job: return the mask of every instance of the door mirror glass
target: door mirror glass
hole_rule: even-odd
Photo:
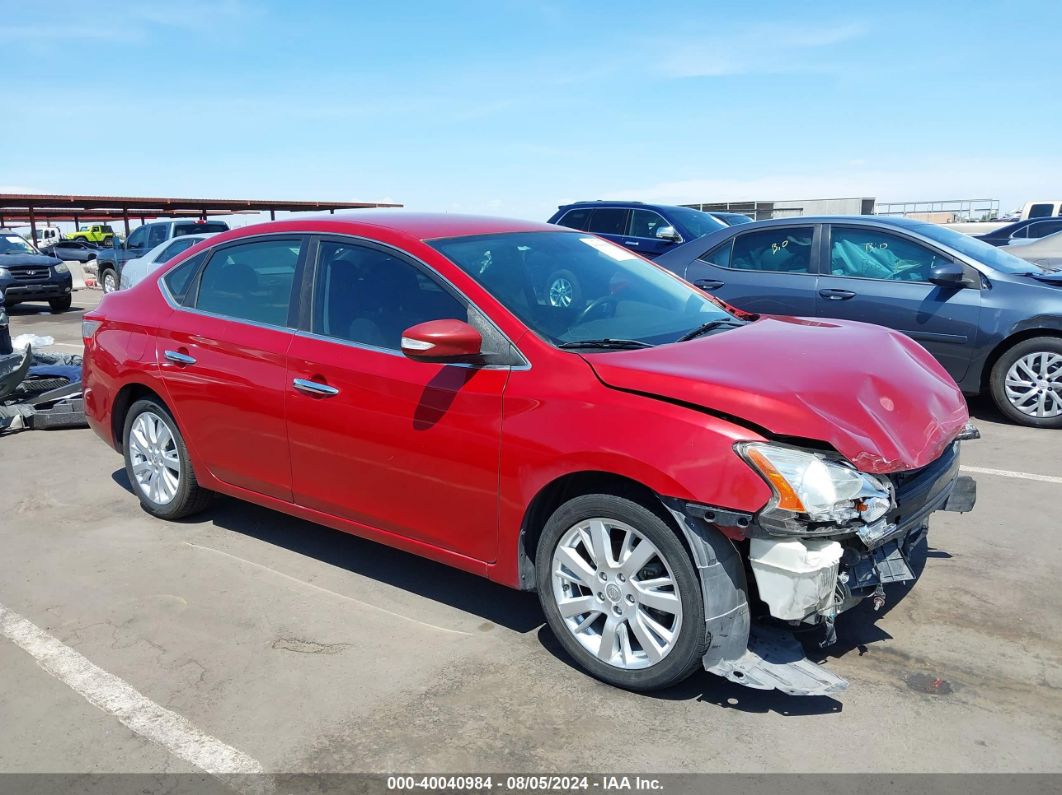
[[[962,286],[964,279],[964,270],[961,265],[953,262],[945,262],[933,266],[930,272],[929,281],[934,284],[941,286],[954,287]]]
[[[482,335],[467,323],[454,319],[430,320],[413,326],[404,331],[401,338],[401,350],[404,355],[413,360],[444,363],[475,362],[481,357],[482,345]]]
[[[662,226],[657,228],[655,234],[656,238],[676,243],[681,241],[681,237],[675,229],[674,227],[669,225],[670,226]]]

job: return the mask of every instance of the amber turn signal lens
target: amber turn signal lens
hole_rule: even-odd
[[[746,451],[747,458],[753,463],[775,488],[779,498],[777,508],[798,513],[807,513],[804,505],[788,482],[767,458],[758,450],[750,446]]]

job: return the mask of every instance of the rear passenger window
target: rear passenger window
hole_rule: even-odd
[[[167,240],[167,227],[164,223],[157,225],[148,226],[148,233],[145,247],[151,249]]]
[[[558,222],[559,225],[582,231],[587,231],[591,212],[591,208],[579,208],[571,210],[564,214]]]
[[[375,248],[335,241],[325,241],[320,244],[314,298],[313,330],[317,334],[379,348],[400,351],[402,333],[411,326],[432,320],[453,319],[469,322],[467,307],[434,279],[408,262]]]
[[[263,240],[225,247],[215,252],[205,268],[200,279],[196,308],[228,317],[279,326],[287,325],[294,276],[300,252],[301,240],[297,239]]]
[[[597,234],[625,235],[626,233],[629,211],[624,208],[598,208],[593,210],[588,231]]]
[[[801,227],[775,227],[745,233],[737,236],[734,240],[727,267],[735,269],[793,273],[809,273],[811,269],[811,249],[813,237],[813,226]]]
[[[208,253],[202,252],[175,267],[164,276],[163,280],[177,304],[188,305],[188,292],[196,272]]]

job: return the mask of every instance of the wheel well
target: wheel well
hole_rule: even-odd
[[[142,384],[136,383],[124,386],[119,392],[115,399],[111,413],[111,429],[116,449],[122,453],[124,424],[130,407],[138,400],[145,398],[151,398],[166,406],[165,402],[154,390]]]
[[[992,351],[987,358],[982,372],[981,383],[982,392],[988,392],[990,385],[991,371],[1000,357],[1016,344],[1035,337],[1050,337],[1062,339],[1062,331],[1044,328],[1034,328],[1018,332],[1000,342]]]
[[[677,533],[685,546],[686,541],[677,530],[672,519],[655,492],[640,482],[613,473],[594,471],[584,471],[563,476],[546,485],[532,500],[525,513],[520,532],[519,558],[518,565],[522,590],[536,591],[535,562],[538,542],[545,524],[556,509],[571,498],[585,494],[609,494],[633,500],[658,514]]]

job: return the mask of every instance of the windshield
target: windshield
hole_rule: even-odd
[[[922,224],[912,228],[926,237],[948,246],[1002,273],[1015,274],[1028,273],[1043,270],[1041,267],[1008,253],[1000,248],[976,239],[965,234],[934,224]]]
[[[732,316],[700,292],[621,247],[585,233],[553,232],[530,232],[456,238],[434,241],[430,244],[464,270],[532,330],[555,345],[590,340],[632,340],[649,344],[672,343],[711,320],[732,320]]]
[[[37,253],[33,247],[21,237],[17,235],[4,235],[0,237],[0,254],[35,254]]]
[[[695,237],[700,237],[715,231],[726,228],[727,225],[707,213],[689,208],[677,207],[670,209],[669,213],[677,220]]]

